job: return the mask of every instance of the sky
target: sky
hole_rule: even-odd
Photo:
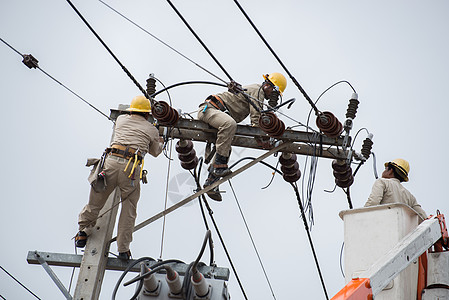
[[[449,213],[446,189],[447,164],[446,151],[449,146],[445,133],[448,106],[447,89],[449,78],[449,17],[449,3],[443,0],[425,1],[345,1],[241,0],[241,4],[289,70],[313,100],[334,83],[347,80],[358,93],[360,103],[351,133],[355,150],[359,152],[368,132],[373,134],[375,163],[372,156],[358,171],[350,191],[354,207],[363,207],[375,178],[375,166],[380,176],[384,162],[401,157],[411,162],[410,181],[403,185],[411,191],[428,214]],[[35,250],[58,253],[75,254],[72,237],[76,234],[78,214],[87,201],[89,192],[87,158],[99,157],[111,138],[113,123],[42,72],[25,66],[20,55],[0,42],[0,95],[4,112],[0,120],[3,142],[0,148],[2,196],[0,214],[1,240],[0,265],[42,299],[64,299],[62,294],[41,266],[27,264],[27,252]],[[325,299],[293,190],[280,176],[275,176],[271,185],[271,170],[260,164],[231,179],[236,198],[227,182],[221,186],[225,192],[222,203],[210,202],[216,221],[249,299]],[[22,54],[31,54],[38,59],[40,68],[107,115],[120,104],[128,104],[140,91],[65,1],[47,0],[17,0],[0,2],[0,37]],[[233,79],[242,84],[262,83],[262,74],[274,72],[286,73],[266,47],[232,1],[172,1]],[[73,0],[74,4],[120,60],[143,87],[151,72],[166,86],[189,80],[219,81],[114,12],[99,1]],[[329,194],[334,185],[330,159],[320,158],[318,163],[312,197],[314,220],[311,234],[328,294],[331,298],[343,287],[345,282],[340,269],[340,251],[343,240],[343,222],[337,213],[348,208],[347,196],[340,188]],[[206,230],[196,201],[168,215],[165,220],[165,234],[162,240],[162,219],[135,233],[131,248],[134,258],[146,256],[165,259],[177,258],[190,264],[198,255]],[[109,5],[221,79],[228,79],[165,1],[128,1],[106,0]],[[174,149],[171,164],[165,156],[145,159],[150,183],[143,187],[138,209],[137,224],[191,194],[194,188],[191,176],[181,168]],[[224,91],[220,87],[209,85],[188,85],[169,90],[173,106],[196,117],[196,108],[210,94]],[[326,92],[316,105],[322,111],[331,111],[343,123],[352,88],[342,82]],[[296,98],[295,104],[283,113],[306,125],[311,106],[288,77],[284,99]],[[0,269],[0,295],[5,299],[36,299]],[[100,299],[109,299],[120,272],[106,271]],[[231,268],[216,233],[213,229],[216,265]],[[297,182],[305,194],[311,159],[300,156],[298,160],[305,180]],[[263,151],[234,148],[231,163],[243,157],[261,155]],[[51,267],[68,289],[72,268]],[[232,299],[244,299],[232,272],[229,287]],[[245,222],[260,256],[275,296],[271,292],[250,239]],[[118,299],[132,297],[132,287],[119,290]],[[204,144],[194,143],[198,155],[204,154]],[[295,126],[295,122],[281,116],[287,126]],[[275,165],[278,158],[270,157],[265,162]],[[316,129],[313,113],[309,125]],[[73,295],[77,270],[70,290]],[[167,93],[156,99],[168,101]],[[209,258],[206,253],[201,261],[208,262]],[[117,253],[114,243],[110,251]]]

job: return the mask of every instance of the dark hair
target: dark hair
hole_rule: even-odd
[[[400,181],[400,182],[404,182],[405,180],[403,176],[398,172],[396,167],[393,166],[395,165],[389,164],[388,165],[388,169],[394,170],[393,171],[394,177]]]
[[[145,118],[148,116],[146,115],[150,113],[148,112],[143,112],[131,111],[130,114],[139,115]]]

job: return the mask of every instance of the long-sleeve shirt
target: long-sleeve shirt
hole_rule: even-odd
[[[127,146],[140,150],[144,154],[148,153],[155,157],[163,151],[159,142],[159,132],[151,123],[142,116],[133,114],[129,115],[125,114],[119,116],[116,121],[114,135],[111,146],[115,144]]]
[[[238,123],[242,121],[250,114],[251,123],[257,125],[259,121],[260,114],[245,98],[242,94],[234,94],[230,92],[223,92],[223,93],[215,94],[223,101],[230,112],[233,119]],[[262,104],[264,100],[264,94],[261,84],[252,84],[242,87],[246,90],[245,93],[259,100],[249,99],[261,110],[263,106]]]
[[[402,203],[406,204],[416,211],[421,218],[426,219],[427,215],[420,205],[417,202],[416,198],[405,188],[403,186],[399,180],[395,178],[378,178],[373,185],[371,193],[368,198],[367,202],[365,203],[365,207],[383,204],[398,203]]]

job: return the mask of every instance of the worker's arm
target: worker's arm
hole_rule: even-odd
[[[419,205],[415,197],[412,194],[412,202],[410,206],[413,210],[414,209],[423,220],[427,219],[427,215],[425,211],[422,208],[420,204]],[[419,223],[421,223],[420,221]]]
[[[371,193],[369,196],[367,201],[364,206],[366,207],[371,206],[379,205],[381,202],[383,198],[385,189],[385,184],[381,179],[377,179],[373,185]]]
[[[151,134],[151,138],[149,146],[149,150],[148,153],[155,157],[157,157],[162,151],[163,139],[160,138],[158,130],[154,127],[153,128]]]

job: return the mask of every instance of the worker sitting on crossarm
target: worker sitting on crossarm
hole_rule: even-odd
[[[150,110],[150,101],[143,96],[137,96],[133,98],[129,109],[130,113],[121,115],[116,120],[113,139],[110,148],[107,148],[103,157],[105,162],[99,162],[104,166],[97,171],[96,180],[92,182],[88,204],[81,211],[78,222],[79,231],[75,238],[77,247],[84,247],[99,214],[109,196],[116,187],[120,187],[121,195],[121,209],[118,226],[117,237],[117,246],[119,254],[119,258],[127,260],[131,257],[130,246],[137,213],[137,203],[140,197],[140,180],[145,173],[142,169],[145,154],[149,153],[156,158],[162,151],[158,130],[148,121]]]
[[[382,174],[382,178],[377,179],[374,184],[365,206],[366,207],[383,204],[396,203],[404,203],[411,207],[423,220],[427,218],[427,214],[418,203],[416,199],[401,183],[409,181],[408,176],[410,169],[409,163],[403,159],[397,159],[385,163],[385,169]]]
[[[231,172],[227,165],[231,151],[231,144],[237,128],[237,123],[242,122],[249,114],[252,126],[258,126],[261,109],[262,111],[264,99],[273,99],[283,93],[286,87],[287,82],[285,77],[279,73],[263,75],[265,81],[261,84],[254,84],[243,87],[243,93],[239,92],[234,93],[228,91],[214,95],[210,95],[203,103],[199,105],[198,115],[198,119],[217,129],[216,150],[215,158],[213,163],[209,170],[209,175],[204,185],[205,188],[210,185],[222,177],[229,175]],[[217,187],[206,194],[217,202],[222,200]],[[275,107],[275,102],[270,105]]]

